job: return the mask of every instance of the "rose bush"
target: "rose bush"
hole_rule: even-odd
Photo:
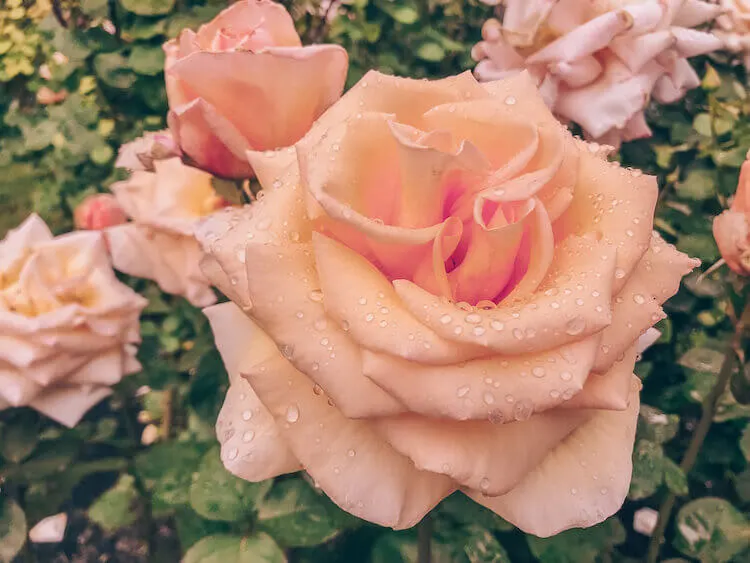
[[[170,108],[169,119],[170,129],[182,151],[198,166],[222,177],[241,178],[251,176],[251,168],[244,157],[245,149],[268,150],[293,144],[305,134],[315,119],[342,94],[347,71],[348,59],[346,51],[337,45],[318,45],[303,47],[291,17],[281,5],[269,0],[245,0],[234,4],[195,32],[187,29],[164,45],[166,85]]]
[[[124,376],[138,371],[141,367],[135,357],[139,340],[139,316],[147,301],[116,279],[101,234],[96,232],[78,232],[54,238],[41,218],[33,214],[18,228],[10,231],[0,243],[0,409],[27,405],[68,426],[74,426],[89,409],[110,393],[110,387]]]
[[[196,233],[206,253],[201,266],[208,277],[233,301],[206,309],[232,381],[217,427],[224,465],[242,478],[257,480],[303,468],[338,505],[361,518],[400,529],[414,525],[445,496],[458,489],[524,530],[541,536],[602,521],[619,508],[628,490],[640,384],[633,373],[639,337],[664,316],[660,304],[677,291],[681,277],[698,264],[651,232],[657,191],[655,178],[609,163],[600,147],[577,140],[554,119],[527,74],[481,85],[467,74],[432,82],[395,78],[371,72],[324,114],[297,147],[274,152],[248,152],[248,159],[265,189],[256,203],[209,216]]]
[[[484,40],[476,45],[472,53],[478,64],[475,71],[480,80],[494,80],[526,69],[533,75],[552,111],[563,119],[578,123],[589,137],[618,147],[620,142],[652,135],[643,113],[651,97],[662,103],[673,103],[701,82],[688,62],[688,58],[720,49],[722,41],[713,35],[693,28],[710,20],[720,12],[719,7],[703,1],[661,0],[632,1],[626,0],[565,0],[557,2],[546,0],[508,0],[502,23],[495,19],[488,20],[482,30]]]

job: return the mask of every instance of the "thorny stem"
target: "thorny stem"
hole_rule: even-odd
[[[705,439],[709,431],[720,400],[726,389],[738,360],[744,360],[744,353],[742,347],[743,334],[750,319],[750,303],[747,304],[739,320],[736,321],[734,334],[727,346],[724,359],[716,382],[710,393],[705,398],[703,404],[702,415],[692,437],[691,441],[680,465],[680,469],[687,476],[695,464]],[[664,533],[677,499],[674,493],[670,492],[661,506],[659,511],[657,525],[652,535],[646,559],[647,563],[656,563],[658,558]]]
[[[417,529],[418,535],[418,542],[417,563],[431,563],[431,542],[433,530],[433,522],[431,517],[428,513],[418,525]]]

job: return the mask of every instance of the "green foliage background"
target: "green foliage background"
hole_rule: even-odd
[[[203,563],[295,562],[415,562],[416,532],[391,532],[361,522],[341,512],[299,475],[253,485],[234,478],[219,463],[213,427],[228,381],[202,314],[182,300],[164,295],[150,282],[129,280],[151,302],[142,319],[142,373],[128,378],[74,430],[63,429],[25,408],[0,412],[0,561],[139,561]],[[743,365],[723,398],[695,469],[687,477],[678,467],[701,412],[701,402],[716,381],[731,328],[726,311],[741,284],[722,269],[701,282],[693,275],[667,307],[671,318],[661,323],[662,337],[637,367],[644,386],[632,485],[624,510],[595,529],[569,531],[546,540],[526,536],[494,515],[459,496],[449,497],[434,513],[435,538],[433,560],[440,562],[630,563],[643,559],[649,539],[633,530],[633,513],[644,506],[657,509],[669,490],[679,496],[662,552],[664,561],[750,562],[750,406],[750,380]],[[164,128],[166,108],[161,44],[187,26],[197,27],[227,5],[220,0],[70,0],[62,3],[66,27],[61,26],[45,1],[5,0],[0,15],[0,238],[34,209],[59,233],[71,229],[71,211],[86,194],[102,191],[121,174],[112,168],[118,146],[147,131]],[[750,146],[750,102],[744,70],[722,56],[695,61],[704,84],[677,105],[649,110],[655,138],[626,145],[621,152],[622,163],[658,174],[662,188],[656,228],[670,241],[710,266],[719,257],[711,232],[711,218],[724,208],[736,185],[739,168]],[[318,0],[286,0],[304,39],[341,43],[351,55],[350,85],[370,68],[413,77],[439,77],[473,68],[469,51],[492,9],[474,0],[347,0],[330,26],[320,17]],[[63,544],[24,544],[27,529],[43,517],[63,511],[72,516]],[[43,85],[70,93],[61,104],[40,106],[34,96]],[[141,445],[141,433],[147,423],[159,427],[159,440],[151,446]],[[39,72],[46,63],[52,77],[46,81]]]

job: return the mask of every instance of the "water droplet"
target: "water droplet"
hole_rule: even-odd
[[[323,293],[321,290],[317,289],[318,290],[312,290],[308,295],[309,299],[314,302],[321,302],[323,299]]]
[[[571,490],[570,491],[572,495],[577,495],[577,491],[578,492],[576,488],[571,488]]]
[[[572,378],[572,374],[568,371],[564,371],[560,373],[560,378],[564,381],[570,381]]]
[[[585,329],[586,324],[583,318],[579,317],[576,317],[566,323],[566,327],[565,332],[569,335],[575,336],[576,335],[580,335]]]
[[[495,424],[499,424],[503,423],[505,417],[502,411],[498,409],[493,409],[488,414],[488,419],[490,423]]]
[[[299,409],[296,405],[291,405],[287,408],[285,417],[288,423],[294,423],[298,421],[300,416]]]
[[[545,373],[545,369],[543,367],[537,366],[532,369],[532,373],[534,376],[539,378],[544,377]]]
[[[256,229],[260,231],[264,231],[268,229],[271,225],[271,219],[267,218],[266,218],[259,221],[256,226]]]
[[[320,340],[320,344],[323,346],[328,346],[329,342],[330,342],[329,338],[325,337],[324,337]]]
[[[643,295],[641,294],[634,294],[633,296],[633,300],[635,303],[640,305],[645,303],[645,299]]]
[[[490,324],[491,328],[496,331],[502,331],[504,328],[504,323],[501,322],[496,320],[492,320]]]
[[[349,449],[347,453],[348,457],[355,457],[356,453],[354,449]]]
[[[469,393],[470,389],[471,388],[467,385],[465,386],[459,387],[457,390],[457,396],[460,397],[464,397]]]
[[[480,482],[480,489],[484,491],[488,490],[490,485],[490,482],[488,478],[483,478]]]
[[[523,331],[521,329],[517,328],[513,330],[513,336],[518,340],[522,340],[524,337]]]
[[[455,333],[453,334],[459,335],[463,332],[463,328],[460,326],[456,326],[453,331]]]
[[[368,323],[373,321],[374,319],[374,314],[370,313],[368,313],[365,317],[365,321],[368,322]]]
[[[242,418],[244,421],[248,421],[252,418],[253,414],[251,410],[247,410],[242,413]]]
[[[477,324],[481,323],[482,319],[482,318],[479,314],[475,313],[469,313],[465,318],[465,322],[473,324]]]
[[[474,335],[479,336],[483,335],[486,331],[484,327],[478,326],[479,327],[475,327],[473,330]]]
[[[533,411],[533,406],[529,401],[525,400],[518,400],[514,406],[513,411],[514,418],[518,421],[522,421],[527,420],[532,417]]]
[[[303,311],[299,311],[296,314],[296,316],[298,319],[302,319],[304,317],[304,313]]]
[[[576,303],[579,307],[580,306],[584,305],[584,300],[582,298],[578,298],[577,300],[576,298]]]
[[[560,304],[556,301],[552,301],[554,302],[551,302],[550,307],[554,309],[558,309],[560,308]]]
[[[383,307],[380,309],[380,313],[383,314],[388,314],[389,312],[389,308],[387,307]]]
[[[505,98],[505,104],[510,106],[515,105],[517,101],[515,97],[513,96],[509,96]]]
[[[440,317],[440,322],[443,324],[447,324],[451,322],[452,321],[452,317],[450,315],[446,314],[445,314]]]
[[[237,448],[233,448],[228,452],[227,457],[227,459],[231,461],[236,459],[238,456],[239,452]]]
[[[320,385],[316,383],[313,387],[313,391],[315,395],[321,395],[323,391],[322,387]]]
[[[505,397],[505,401],[510,404],[514,402],[515,400],[513,396],[514,395],[508,394]]]
[[[327,320],[324,318],[318,318],[314,323],[314,328],[319,331],[324,331],[327,327]]]
[[[248,443],[252,441],[255,435],[255,432],[251,430],[247,430],[249,431],[244,432],[242,438],[243,443]]]
[[[607,494],[608,493],[608,489],[606,488],[601,488],[600,490],[600,494],[603,496]]]
[[[358,301],[359,304],[362,305],[366,305],[367,303],[367,299],[365,297],[361,297]]]
[[[294,353],[294,346],[292,345],[280,345],[279,348],[280,353],[281,352],[282,356],[288,360],[292,360]]]
[[[379,322],[379,326],[382,328],[384,328],[388,326],[388,322],[384,320],[382,320]]]

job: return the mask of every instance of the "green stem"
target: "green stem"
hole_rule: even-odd
[[[427,514],[418,525],[417,529],[418,535],[418,548],[417,563],[431,563],[431,543],[433,531],[433,521],[429,514]]]
[[[695,429],[687,450],[680,464],[680,468],[687,477],[696,462],[702,446],[709,431],[720,400],[726,389],[738,359],[742,352],[742,337],[750,312],[750,304],[748,304],[740,319],[736,324],[734,334],[727,347],[724,358],[716,383],[704,400],[702,414],[699,422]],[[646,559],[646,563],[657,563],[664,533],[677,499],[674,493],[670,492],[661,506],[659,511],[657,525],[652,535]]]

